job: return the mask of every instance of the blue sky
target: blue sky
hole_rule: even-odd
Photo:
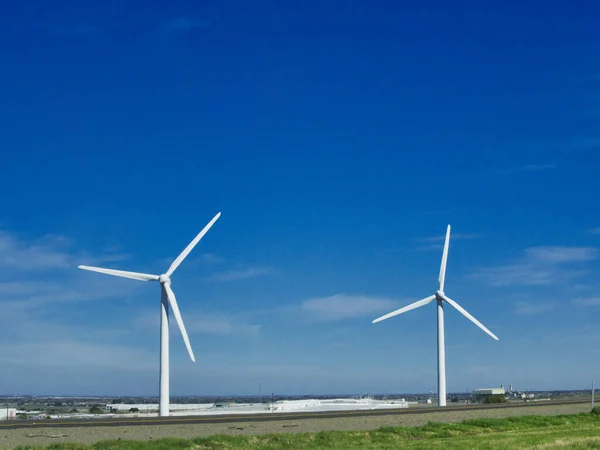
[[[191,364],[174,323],[171,345],[171,390],[174,395],[253,394],[259,392],[306,393],[424,392],[436,389],[436,321],[434,304],[374,325],[372,319],[436,291],[444,228],[453,227],[445,291],[501,338],[496,343],[453,309],[446,312],[447,373],[449,393],[509,383],[520,389],[583,388],[600,379],[599,271],[600,63],[597,30],[600,7],[592,1],[571,5],[461,2],[450,8],[444,1],[402,5],[391,2],[287,2],[261,1],[100,3],[4,1],[0,21],[1,154],[0,275],[2,393],[153,395],[158,394],[159,286],[77,270],[78,263],[159,274],[219,210],[223,215],[171,278],[198,362]]]

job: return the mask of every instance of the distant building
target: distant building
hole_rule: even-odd
[[[16,418],[17,410],[13,408],[4,408],[0,407],[0,420],[13,420]]]
[[[473,395],[478,396],[499,395],[505,395],[506,393],[505,389],[503,388],[483,388],[479,389],[476,389],[473,391]]]

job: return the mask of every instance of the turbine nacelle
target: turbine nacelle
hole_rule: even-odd
[[[435,296],[436,300],[441,301],[443,301],[445,298],[445,294],[443,290],[438,290],[437,292],[436,290]]]
[[[171,281],[169,276],[165,274],[161,274],[163,275],[160,275],[158,281],[162,284],[171,284]]]

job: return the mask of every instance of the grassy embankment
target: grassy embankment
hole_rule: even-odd
[[[265,449],[319,449],[324,448],[347,449],[377,449],[406,448],[427,449],[431,448],[458,449],[504,448],[508,449],[519,448],[600,448],[600,408],[595,408],[592,413],[558,416],[524,416],[501,419],[483,419],[467,420],[458,424],[431,423],[418,427],[388,427],[372,431],[329,431],[314,433],[290,434],[275,434],[252,436],[216,436],[193,439],[184,439],[168,438],[145,442],[120,440],[114,441],[102,441],[90,446],[78,444],[55,444],[44,448],[56,450],[60,449],[71,450],[117,450],[150,449],[154,450],[173,449],[230,449],[234,450]],[[22,449],[31,449],[36,447],[18,447]]]

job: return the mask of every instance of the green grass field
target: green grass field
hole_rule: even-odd
[[[296,434],[278,434],[251,436],[216,436],[186,440],[182,439],[170,438],[145,442],[137,441],[102,441],[90,446],[75,444],[53,444],[45,449],[66,449],[70,450],[89,449],[99,450],[168,449],[245,449],[380,449],[403,448],[428,449],[432,448],[457,449],[485,449],[542,448],[600,448],[600,408],[596,408],[590,413],[560,416],[524,416],[501,419],[484,419],[468,420],[458,424],[431,423],[420,427],[388,427],[372,431],[338,431]],[[18,447],[22,449],[32,449],[36,447]]]

